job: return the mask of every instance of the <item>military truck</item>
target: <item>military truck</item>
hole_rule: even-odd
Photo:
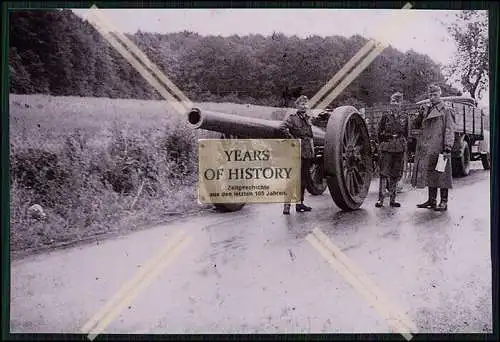
[[[485,116],[483,110],[479,109],[475,100],[471,98],[460,96],[448,96],[441,99],[450,105],[456,111],[455,142],[452,151],[452,172],[454,177],[463,177],[469,175],[470,167],[470,162],[480,160],[484,169],[489,170],[491,166],[489,143],[489,132],[486,128],[488,117]],[[383,114],[389,111],[389,105],[372,107],[365,110],[365,116],[372,146],[374,165],[377,165],[378,155],[377,130],[379,121]],[[409,117],[409,132],[407,162],[413,163],[419,132],[413,128],[413,122],[417,115],[420,107],[424,104],[429,103],[428,99],[412,104],[403,105],[403,110]]]

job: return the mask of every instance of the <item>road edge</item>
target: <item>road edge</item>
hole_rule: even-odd
[[[142,231],[154,228],[162,225],[171,223],[184,218],[196,216],[214,210],[211,208],[201,208],[188,211],[184,213],[175,214],[166,219],[161,219],[156,222],[152,222],[147,224],[139,225],[130,230],[124,231],[119,230],[110,232],[106,232],[68,241],[58,243],[46,246],[15,251],[11,250],[10,253],[10,258],[11,262],[18,262],[33,256],[41,255],[73,248],[89,245],[92,243],[100,243],[115,238],[123,237]]]

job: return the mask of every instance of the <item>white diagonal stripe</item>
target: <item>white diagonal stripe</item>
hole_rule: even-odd
[[[308,107],[313,108],[322,97],[336,85],[339,80],[343,78],[358,61],[365,56],[367,52],[371,50],[375,45],[374,40],[370,40],[340,69],[320,90],[309,100]]]
[[[89,319],[81,329],[81,332],[86,333],[95,325],[99,323],[107,314],[123,300],[123,298],[142,282],[146,275],[160,263],[167,253],[171,253],[173,248],[181,243],[185,234],[182,230],[176,232],[174,236],[168,236],[164,246],[150,259],[146,261],[141,268],[128,283],[127,283],[114,294],[102,308]]]
[[[360,73],[364,71],[373,60],[384,50],[386,46],[380,44],[371,52],[367,55],[365,59],[352,70],[343,80],[315,109],[323,109],[327,107],[348,85],[358,77]]]
[[[99,24],[96,20],[94,23],[92,16],[87,19],[91,25],[95,27],[108,42],[112,46],[140,73],[149,84],[159,92],[175,110],[182,114],[186,114],[186,108],[182,104],[182,103],[175,98],[157,81],[153,77],[121,44],[108,32],[99,26]]]
[[[340,71],[316,94],[313,97],[308,104],[310,109],[323,109],[341,92],[339,92],[329,101],[324,100],[321,102],[321,106],[315,106],[318,101],[323,97],[325,93],[341,79],[342,79],[347,72],[371,49],[375,46],[380,47],[382,43],[375,44],[374,40],[372,39],[365,44],[356,55],[352,57]],[[365,57],[370,59],[370,64],[377,55],[384,49],[375,54],[372,53]],[[406,3],[402,8],[402,10],[410,9],[412,7],[411,3]],[[369,63],[360,62],[365,67],[358,72],[356,76],[366,68],[369,64]],[[343,86],[342,90],[349,84],[351,83],[354,78],[350,77],[351,81],[347,83],[343,82],[344,86]],[[384,27],[384,32],[392,32],[385,25]],[[397,16],[392,18],[392,20],[402,18],[401,16]],[[393,21],[391,23],[390,29],[392,29],[392,26],[397,22]]]
[[[123,311],[146,287],[150,286],[153,282],[161,273],[174,259],[180,252],[184,248],[190,243],[193,238],[189,236],[182,239],[179,244],[173,247],[168,254],[163,256],[150,272],[145,276],[143,280],[128,293],[126,297],[121,300],[103,319],[99,321],[97,326],[93,330],[89,332],[88,337],[89,340],[93,341],[97,335],[101,334],[108,325],[117,317],[119,313]]]
[[[411,329],[410,332],[417,333],[418,329],[408,316],[404,314],[402,310],[389,300],[388,296],[384,294],[380,288],[356,265],[335,245],[331,239],[318,228],[314,228],[312,233],[316,236],[333,255],[337,259],[348,268],[350,272],[362,282],[375,296],[379,300],[383,301],[384,305],[388,307],[388,309],[394,313],[397,318],[409,328]]]
[[[385,319],[395,333],[396,332],[404,336],[407,341],[411,340],[412,336],[408,328],[383,305],[366,287],[363,283],[352,274],[347,267],[336,259],[321,241],[318,237],[312,234],[310,234],[305,238],[330,265],[333,268],[355,289],[356,289],[361,296],[365,298],[370,305]]]
[[[102,11],[97,9],[97,6],[93,5],[89,11],[92,11],[93,14],[102,21],[106,23],[108,27],[110,27],[122,44],[129,48],[129,50],[136,54],[137,58],[157,76],[163,83],[169,87],[173,94],[174,94],[189,108],[193,107],[192,103],[187,97],[171,80],[167,78],[155,64],[151,62],[147,56],[127,37],[116,28],[111,22],[105,15]]]
[[[150,72],[128,51],[123,47],[113,35],[114,34],[104,22],[92,15],[88,15],[87,18],[88,22],[105,38],[111,46],[115,48],[144,78],[155,89],[159,92],[176,111],[184,116],[188,108],[181,102],[168,92],[164,86],[158,82]]]

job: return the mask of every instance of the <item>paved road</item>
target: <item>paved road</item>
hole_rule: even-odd
[[[389,326],[357,291],[330,267],[313,247],[304,239],[314,227],[319,227],[355,263],[411,318],[422,332],[492,332],[491,298],[489,172],[481,169],[479,163],[468,178],[455,180],[455,187],[450,194],[450,208],[444,214],[416,208],[415,204],[426,199],[426,190],[411,190],[400,195],[401,208],[375,208],[377,181],[372,182],[370,194],[361,210],[349,213],[340,212],[326,192],[323,196],[306,198],[315,210],[310,213],[294,213],[289,218],[281,215],[281,204],[247,205],[241,212],[224,214],[207,213],[97,244],[27,258],[13,263],[11,281],[11,332],[38,332],[75,333],[164,244],[163,237],[182,228],[194,239],[182,253],[105,331],[109,333],[272,333],[295,332],[383,333],[390,332]]]

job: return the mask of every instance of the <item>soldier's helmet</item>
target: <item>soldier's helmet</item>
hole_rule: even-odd
[[[392,94],[390,98],[390,103],[393,104],[401,104],[403,99],[403,94],[399,92],[395,92],[397,93]]]

